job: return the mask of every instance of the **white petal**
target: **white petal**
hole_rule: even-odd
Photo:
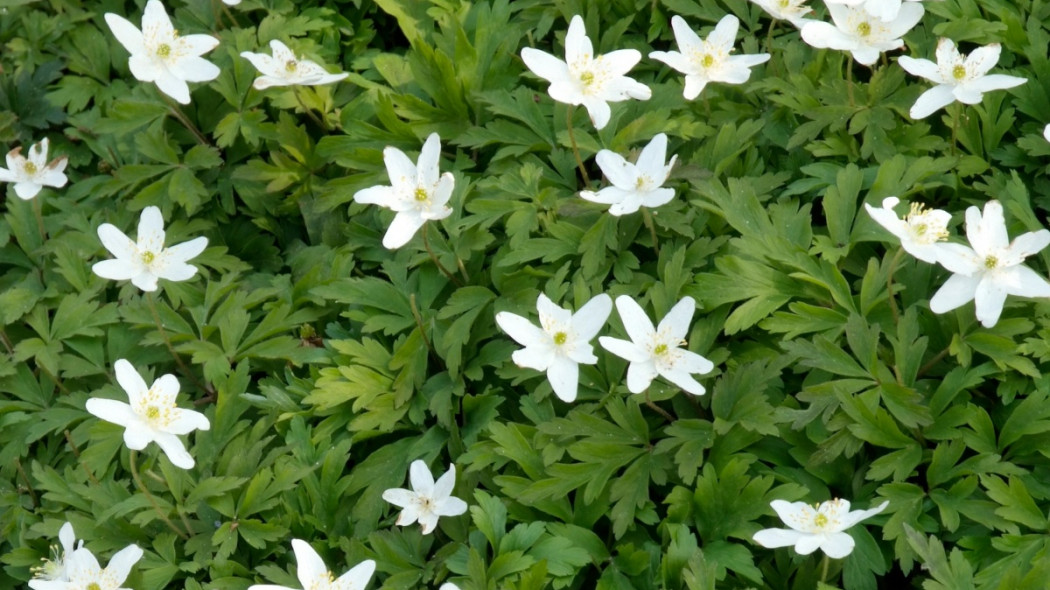
[[[191,102],[189,88],[185,81],[173,75],[166,70],[162,70],[158,75],[154,81],[159,89],[165,94],[182,104],[188,104]]]
[[[627,385],[630,392],[635,394],[644,392],[650,385],[652,381],[658,373],[653,360],[649,359],[641,362],[631,362],[628,368],[627,375]]]
[[[176,408],[174,417],[167,426],[166,430],[170,433],[178,435],[188,434],[194,430],[203,430],[205,431],[210,429],[210,422],[204,414],[192,410]]]
[[[867,510],[863,510],[848,512],[845,516],[840,519],[840,530],[845,530],[866,519],[882,512],[888,505],[890,501],[887,500],[876,506]]]
[[[592,123],[597,130],[603,129],[608,123],[611,117],[611,109],[605,100],[591,98],[585,96],[582,103],[587,110]]]
[[[417,163],[417,179],[416,181],[418,186],[430,187],[437,184],[439,176],[439,171],[438,167],[439,163],[441,149],[440,144],[440,139],[438,133],[431,133],[425,142],[419,155]]]
[[[593,297],[572,316],[572,326],[578,337],[582,341],[588,342],[593,339],[605,324],[612,310],[612,299],[606,294],[602,293]]]
[[[625,329],[633,342],[638,345],[643,345],[649,342],[655,334],[655,330],[651,321],[636,301],[626,294],[616,297],[615,304]]]
[[[1028,82],[1026,78],[1000,74],[988,75],[968,83],[964,86],[968,89],[981,93],[996,90],[1012,88]]]
[[[200,57],[186,57],[169,66],[171,72],[175,77],[188,82],[203,82],[212,80],[218,77],[221,71],[216,65]]]
[[[814,507],[804,502],[789,502],[782,500],[773,500],[770,505],[782,521],[794,530],[800,530],[799,527],[804,523],[812,522],[816,515],[816,511]]]
[[[132,544],[117,552],[110,560],[106,568],[105,573],[119,586],[126,580],[133,566],[140,560],[143,555],[143,550],[136,545]]]
[[[753,537],[754,541],[760,545],[767,548],[777,548],[789,546],[794,546],[803,533],[794,530],[770,528],[761,530],[755,533]]]
[[[449,470],[444,473],[434,484],[431,494],[431,498],[436,501],[450,497],[454,487],[456,474],[455,465],[451,463]]]
[[[715,29],[708,35],[707,42],[712,46],[723,49],[727,52],[732,49],[739,26],[739,19],[733,15],[727,14],[717,23]]]
[[[992,43],[990,45],[979,47],[970,53],[966,58],[964,64],[968,76],[975,78],[982,77],[996,65],[1000,57],[1001,47],[999,43]]]
[[[809,21],[801,28],[801,37],[805,42],[813,47],[820,48],[829,48],[841,50],[851,50],[856,48],[857,44],[853,37],[847,35],[838,28],[828,23],[817,21]],[[834,6],[829,5],[829,11]]]
[[[599,338],[599,342],[604,349],[632,363],[639,362],[645,362],[651,360],[650,355],[642,348],[634,344],[633,342],[610,337],[604,336]]]
[[[60,529],[58,535],[59,539],[64,551],[66,555],[71,555],[75,548],[75,541],[76,541],[73,527],[70,522],[66,522]]]
[[[22,181],[24,182],[19,182],[14,185],[16,196],[23,200],[28,200],[36,196],[42,188],[42,186],[36,182],[32,182]]]
[[[681,16],[676,15],[671,18],[671,23],[676,42],[681,52],[683,52],[678,55],[689,54],[695,51],[698,52],[703,50],[703,41],[696,32],[692,30]]]
[[[578,381],[578,364],[570,359],[560,355],[556,355],[547,371],[547,376],[554,392],[562,401],[571,402],[575,400],[577,395]]]
[[[129,68],[132,74],[137,80],[145,82],[155,82],[159,76],[163,74],[164,70],[160,68],[148,57],[144,54],[140,53],[131,55],[128,62]]]
[[[327,577],[328,569],[319,555],[307,542],[299,539],[293,539],[291,542],[294,553],[296,557],[297,567],[297,577],[304,588],[311,588],[318,578]]]
[[[914,119],[922,119],[942,108],[954,102],[956,98],[953,87],[947,84],[935,86],[927,90],[918,98],[909,111],[909,116]]]
[[[677,368],[661,371],[660,374],[666,379],[683,390],[693,395],[703,395],[706,391],[703,385],[696,381],[687,371]]]
[[[657,332],[670,334],[674,340],[679,341],[683,340],[688,332],[695,309],[695,302],[691,297],[687,296],[681,299],[667,314],[660,322]]]
[[[403,151],[391,146],[384,148],[383,156],[386,169],[395,192],[413,192],[417,186],[416,181],[417,175],[416,166],[407,156]]]
[[[976,206],[968,208],[966,215],[966,226],[967,236],[973,249],[979,254],[984,255],[990,251],[1007,248],[1009,244],[1009,239],[1005,222],[1002,205],[996,200],[991,200],[986,203],[983,209],[983,215],[978,214]]]
[[[363,204],[375,204],[389,208],[397,198],[396,194],[391,186],[373,186],[356,192],[353,197],[355,202]]]
[[[145,52],[142,32],[129,21],[119,15],[112,13],[105,13],[104,19],[119,43],[131,54],[141,54]]]
[[[432,497],[435,483],[431,473],[425,462],[421,460],[414,460],[410,466],[410,470],[409,475],[412,488],[417,494]]]
[[[382,245],[388,249],[396,249],[406,244],[423,225],[426,221],[415,211],[403,211],[396,214],[383,238]]]
[[[938,83],[947,82],[942,79],[938,65],[930,60],[914,58],[907,56],[899,56],[898,61],[899,65],[906,71],[911,74]]]
[[[143,272],[141,265],[133,263],[120,259],[111,259],[95,263],[92,267],[92,272],[102,278],[113,280],[128,280],[138,276]]]
[[[142,450],[151,442],[157,440],[157,433],[142,423],[137,417],[126,425],[123,437],[126,446],[132,450]]]
[[[114,364],[114,370],[117,381],[127,394],[132,405],[138,404],[148,390],[147,384],[131,363],[124,359],[118,359]]]
[[[103,420],[125,427],[132,421],[137,419],[129,404],[119,401],[101,398],[89,398],[85,404],[85,409],[93,415]]]
[[[649,143],[643,148],[639,156],[635,165],[638,171],[653,178],[667,177],[664,174],[664,166],[666,161],[667,137],[665,133],[659,133],[653,137]]]
[[[974,250],[964,245],[955,243],[937,243],[937,262],[953,273],[967,275],[972,275],[983,271],[983,262]]]
[[[529,70],[538,76],[545,79],[550,82],[563,82],[568,80],[570,74],[567,63],[548,53],[534,48],[523,48],[521,52],[522,59]]]
[[[146,292],[152,292],[157,290],[158,286],[158,277],[147,271],[145,271],[131,278],[132,284]]]
[[[794,546],[796,552],[801,555],[808,555],[819,549],[826,539],[826,535],[805,534],[800,535]]]
[[[930,300],[930,308],[934,313],[941,314],[959,307],[974,299],[978,286],[981,281],[981,275],[969,276],[958,274],[953,274]]]
[[[624,190],[635,190],[639,175],[636,165],[629,163],[625,158],[610,150],[604,149],[599,151],[595,158],[597,164],[611,184]]]
[[[391,489],[388,489],[383,492],[382,497],[384,500],[399,507],[405,507],[411,504],[418,495],[416,493],[406,489],[400,488],[395,488]]]
[[[677,356],[675,366],[688,373],[693,373],[706,374],[712,371],[714,367],[713,363],[701,355],[687,350],[681,350],[675,351]]]
[[[566,61],[572,63],[579,61],[588,62],[593,59],[594,55],[593,47],[589,38],[587,37],[584,22],[580,15],[574,15],[570,23],[565,39]]]
[[[361,562],[346,572],[335,581],[338,588],[345,588],[349,590],[362,590],[367,585],[374,573],[376,568],[376,562],[370,559]]]
[[[851,553],[855,545],[855,541],[851,536],[844,532],[837,532],[826,535],[820,544],[820,549],[829,557],[839,559],[846,557]]]
[[[986,327],[993,327],[997,322],[1001,314],[1007,295],[1005,286],[991,277],[985,276],[977,285],[974,296],[976,315],[977,319]]]
[[[162,449],[172,464],[183,469],[191,469],[195,464],[193,457],[187,452],[182,442],[176,435],[167,433],[157,433],[155,441]]]
[[[465,513],[468,507],[464,501],[455,497],[448,497],[436,502],[434,511],[437,516],[457,516]]]
[[[533,369],[539,371],[546,371],[550,367],[554,360],[555,356],[554,348],[552,343],[548,344],[544,343],[526,347],[526,348],[516,351],[512,355],[512,359],[515,364],[520,367]]]
[[[173,39],[175,35],[175,31],[162,3],[160,0],[149,0],[144,10],[142,21],[142,27],[144,36],[149,37],[154,34],[161,41]]]
[[[194,258],[203,252],[206,248],[208,243],[208,239],[202,236],[170,247],[163,251],[170,259],[174,263],[178,262],[183,263]]]
[[[545,345],[549,342],[550,338],[543,330],[533,324],[523,317],[509,312],[500,312],[496,314],[495,319],[500,328],[505,332],[513,339],[520,344],[527,347]]]

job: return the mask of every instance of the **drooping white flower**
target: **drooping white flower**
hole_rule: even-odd
[[[803,17],[812,11],[811,8],[805,4],[806,0],[751,0],[751,2],[759,6],[776,20],[786,20],[792,23],[795,27],[800,28],[809,20]]]
[[[971,247],[958,244],[946,244],[938,256],[938,262],[953,274],[930,300],[930,308],[935,313],[941,314],[959,307],[974,299],[977,319],[986,327],[993,327],[1000,317],[1007,295],[1030,297],[1050,297],[1050,281],[1023,264],[1025,258],[1040,251],[1050,244],[1050,230],[1045,229],[1020,235],[1010,243],[1001,204],[993,199],[985,204],[983,214],[975,205],[966,210],[966,232]]]
[[[106,223],[99,226],[98,235],[103,245],[115,258],[94,263],[92,271],[100,277],[115,280],[130,280],[136,286],[145,291],[156,291],[158,279],[182,281],[192,278],[198,269],[186,262],[198,255],[206,248],[208,241],[206,237],[199,237],[168,248],[164,248],[165,234],[162,215],[159,208],[151,206],[142,210],[137,233],[137,242],[133,241],[113,225]]]
[[[912,203],[908,214],[902,220],[893,209],[901,201],[896,197],[888,197],[883,200],[882,208],[875,208],[865,202],[865,207],[872,218],[899,239],[904,250],[913,256],[925,262],[936,263],[938,254],[949,235],[947,228],[952,216],[945,211],[937,209],[925,209],[920,203]]]
[[[1026,82],[1026,78],[1001,74],[987,74],[997,64],[1002,48],[996,43],[977,48],[967,56],[960,54],[952,40],[941,37],[936,48],[937,64],[929,60],[900,56],[897,62],[909,73],[932,81],[938,84],[923,93],[911,108],[909,115],[915,119],[921,119],[956,101],[966,104],[980,104],[984,92],[1015,87]]]
[[[801,29],[801,38],[812,47],[849,51],[857,62],[864,65],[871,65],[875,63],[882,52],[897,49],[905,45],[901,37],[914,27],[922,18],[924,10],[921,4],[909,2],[901,7],[897,15],[893,20],[886,22],[874,17],[861,7],[853,7],[830,3],[827,7],[835,25],[819,21],[809,21]]]
[[[396,249],[407,243],[426,221],[447,218],[453,211],[447,205],[454,187],[454,176],[449,172],[439,175],[440,139],[437,133],[432,133],[425,142],[415,166],[402,150],[389,146],[384,149],[384,160],[392,186],[376,186],[358,191],[353,198],[356,203],[375,204],[394,210],[396,214],[383,239],[383,246],[389,249]]]
[[[326,566],[318,553],[305,541],[294,538],[291,542],[297,563],[297,576],[304,590],[363,590],[370,580],[376,568],[376,562],[370,559],[361,562],[337,578]],[[284,586],[265,584],[257,584],[249,587],[248,590],[296,590]]]
[[[885,22],[892,21],[897,17],[902,6],[902,0],[824,0],[829,5],[836,4],[861,7],[871,15]],[[906,0],[910,2],[920,2],[923,0]]]
[[[572,402],[577,396],[579,364],[596,364],[598,360],[590,343],[605,323],[612,309],[612,300],[607,294],[599,294],[590,300],[575,313],[556,305],[541,292],[536,303],[541,327],[537,327],[523,317],[507,312],[497,313],[495,317],[497,323],[504,331],[525,348],[514,352],[512,358],[517,365],[545,372],[556,395],[563,401]]]
[[[39,583],[45,581],[57,581],[61,582],[69,580],[69,566],[73,554],[79,547],[83,547],[83,539],[77,547],[72,523],[67,522],[60,528],[58,536],[61,546],[51,545],[52,559],[45,559],[43,565],[32,569],[35,578],[27,583],[32,590],[39,590]]]
[[[175,404],[180,385],[174,375],[166,374],[156,379],[150,388],[128,360],[120,359],[114,363],[116,379],[128,395],[130,404],[111,399],[91,398],[86,402],[86,410],[100,419],[125,427],[124,440],[128,449],[141,450],[151,442],[156,442],[175,466],[185,469],[191,469],[195,463],[193,458],[186,450],[178,435],[188,434],[194,430],[208,430],[211,424],[205,415],[197,411],[178,408]]]
[[[32,580],[29,586],[34,590],[130,590],[121,587],[134,565],[143,555],[143,550],[133,543],[114,554],[105,570],[101,568],[96,558],[87,548],[81,547],[75,550],[69,558],[67,568],[68,580]]]
[[[797,553],[804,555],[812,554],[818,548],[831,558],[843,558],[851,553],[855,545],[855,541],[845,530],[885,509],[889,502],[885,501],[878,506],[868,510],[850,512],[850,501],[834,499],[815,506],[802,502],[789,502],[782,500],[773,500],[771,505],[781,519],[791,529],[781,529],[773,528],[761,530],[754,534],[753,539],[762,546],[768,548],[777,548],[793,545]]]
[[[631,163],[617,153],[606,149],[600,150],[596,156],[596,160],[603,173],[613,186],[604,188],[597,192],[584,190],[579,193],[580,198],[593,202],[611,205],[609,213],[616,216],[634,213],[642,206],[654,208],[668,203],[675,195],[675,189],[661,187],[669,176],[678,155],[672,156],[670,162],[665,163],[667,144],[667,136],[660,132],[642,150],[635,163]]]
[[[770,54],[765,53],[761,54],[731,56],[740,19],[732,15],[724,16],[705,41],[690,28],[682,17],[675,15],[671,21],[679,51],[651,52],[649,57],[663,62],[686,75],[685,79],[684,96],[687,100],[695,99],[709,82],[720,82],[730,84],[741,84],[749,79],[751,72],[750,68],[770,60]]]
[[[428,534],[434,530],[440,516],[454,516],[462,514],[467,510],[467,504],[461,499],[451,496],[455,483],[455,465],[451,464],[449,470],[435,482],[427,465],[421,460],[414,460],[410,466],[410,479],[412,490],[398,488],[386,489],[381,498],[403,509],[395,524],[402,526],[410,525],[417,521],[422,525],[422,534]]]
[[[299,58],[281,41],[275,39],[270,41],[272,56],[260,53],[242,52],[240,55],[252,63],[263,75],[255,79],[252,86],[259,91],[272,86],[307,85],[320,85],[333,83],[344,79],[350,74],[346,73],[331,74],[315,62]]]
[[[627,374],[627,384],[629,391],[636,394],[645,391],[658,374],[692,395],[703,395],[706,389],[691,376],[695,373],[705,374],[713,370],[714,364],[702,356],[682,348],[686,343],[684,337],[688,332],[695,306],[694,300],[690,297],[684,297],[669,311],[656,328],[642,309],[631,297],[623,295],[616,298],[616,307],[631,341],[604,336],[599,338],[599,342],[605,349],[630,362]]]
[[[126,19],[113,13],[105,13],[105,19],[114,35],[130,54],[129,67],[135,78],[144,82],[154,82],[161,91],[182,104],[190,104],[190,94],[187,82],[201,82],[213,80],[219,75],[220,69],[200,56],[216,47],[220,40],[209,35],[198,34],[182,36],[178,35],[160,0],[148,0],[144,11],[141,30]]]
[[[521,57],[528,68],[538,76],[550,82],[548,93],[556,101],[568,104],[585,106],[596,129],[603,129],[612,115],[608,102],[618,102],[630,99],[647,100],[651,97],[651,89],[625,75],[641,60],[641,53],[633,49],[625,49],[595,56],[592,44],[586,33],[582,17],[576,14],[571,20],[565,39],[566,61],[561,60],[546,52],[532,48],[522,48]]]
[[[28,158],[21,155],[22,146],[12,149],[6,156],[7,169],[0,167],[0,182],[9,182],[14,183],[14,190],[16,195],[23,200],[28,200],[36,196],[44,185],[59,188],[66,184],[68,179],[64,173],[68,159],[64,156],[55,159],[48,163],[47,158],[49,146],[49,141],[46,137],[39,142],[30,146]]]

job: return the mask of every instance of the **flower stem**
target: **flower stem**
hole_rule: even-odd
[[[428,241],[427,232],[428,224],[424,223],[422,230],[422,238],[424,246],[430,257],[440,271],[452,282],[458,287],[464,286],[462,285],[464,284],[441,263],[430,246]]]
[[[767,33],[766,42],[765,44],[767,53],[773,54],[772,47],[773,42],[774,38],[774,33],[778,20],[776,19],[771,19],[768,29]]]
[[[821,583],[826,583],[830,561],[830,558],[825,554],[822,561],[822,572],[820,580]]]
[[[37,198],[34,198],[32,207],[37,224],[42,244],[46,241],[47,237],[42,214],[42,210],[41,199]]]
[[[675,418],[669,413],[665,410],[661,408],[657,405],[651,400],[650,395],[648,389],[646,389],[645,394],[645,401],[646,405],[661,415],[669,422],[674,422]]]
[[[39,501],[35,491],[32,486],[31,480],[28,477],[21,463],[20,459],[16,458],[15,461],[16,468],[22,478],[25,482],[26,488],[30,496],[34,509],[39,508]]]
[[[216,0],[219,4],[223,10],[232,23],[233,27],[239,28],[239,23],[226,4],[220,0]]]
[[[895,324],[899,323],[899,311],[895,300],[893,288],[893,282],[894,272],[903,253],[903,248],[898,248],[896,253],[889,265],[887,276],[887,282],[888,300]]]
[[[573,124],[574,105],[567,106],[567,129],[574,155],[580,172],[585,184],[585,188],[589,189],[591,185],[589,176],[584,166],[575,136]]]
[[[660,250],[655,225],[649,210],[645,207],[641,207],[641,210],[644,223],[649,230],[652,242],[652,247],[658,259],[660,255]]]
[[[425,345],[428,349],[436,358],[440,358],[437,354],[427,336],[425,332],[424,324],[416,303],[416,294],[412,293],[410,296],[410,307],[420,333]]]
[[[176,527],[167,517],[160,508],[156,501],[144,484],[139,474],[137,466],[137,450],[130,450],[129,464],[133,479],[139,488],[146,496],[149,502],[163,522],[180,537],[185,541],[189,539],[188,534]]]
[[[853,57],[851,52],[847,57],[846,68],[846,78],[848,102],[850,107],[854,107],[855,103],[853,83],[852,73],[853,63]]]
[[[193,134],[201,145],[210,146],[212,145],[203,134],[182,111],[177,104],[172,101],[169,97],[158,90],[162,98],[169,107],[169,112],[187,129]]]
[[[330,131],[330,127],[324,117],[318,117],[311,108],[307,106],[302,96],[298,85],[292,85],[293,93],[300,105],[308,116],[326,132]]]
[[[191,379],[199,390],[211,396],[214,392],[211,389],[201,382],[183,361],[180,356],[175,350],[161,321],[153,296],[152,292],[147,292],[146,296],[149,307],[156,326],[167,348],[183,374]]]

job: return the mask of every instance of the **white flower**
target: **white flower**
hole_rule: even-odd
[[[454,178],[450,172],[439,175],[440,139],[437,133],[432,133],[424,144],[416,165],[399,149],[389,146],[384,149],[384,160],[392,186],[376,186],[358,191],[353,198],[356,203],[375,204],[394,210],[396,214],[383,239],[383,246],[389,249],[396,249],[407,243],[426,221],[446,218],[453,212],[447,205],[454,186]]]
[[[598,360],[590,343],[605,323],[612,309],[612,300],[607,294],[600,294],[594,297],[578,310],[575,314],[556,305],[543,294],[539,294],[537,302],[540,324],[540,329],[522,317],[508,312],[497,313],[495,317],[497,324],[516,341],[526,347],[514,352],[512,358],[517,365],[545,372],[556,395],[563,401],[572,402],[577,397],[579,363],[596,364]]]
[[[634,213],[642,206],[653,208],[668,203],[675,195],[675,189],[661,187],[667,179],[676,160],[676,155],[665,165],[667,142],[667,136],[660,132],[642,150],[635,163],[630,163],[623,157],[616,153],[606,149],[600,150],[596,156],[596,161],[606,177],[613,185],[596,192],[584,190],[579,193],[580,197],[589,201],[611,205],[609,213],[616,216]]]
[[[909,3],[902,6],[896,18],[887,22],[874,17],[860,7],[852,7],[836,4],[829,4],[827,8],[835,24],[809,20],[801,29],[802,39],[811,46],[819,48],[829,48],[851,52],[857,62],[864,65],[872,65],[877,61],[881,52],[897,49],[904,45],[901,37],[920,21],[924,13],[923,5],[916,3]]]
[[[685,79],[684,96],[687,100],[695,99],[709,82],[719,82],[731,84],[741,84],[749,79],[751,72],[750,68],[770,60],[770,53],[730,56],[740,22],[734,15],[727,15],[722,18],[706,40],[702,39],[688,26],[683,18],[676,15],[671,21],[679,51],[662,52],[658,51],[649,53],[649,57],[663,62],[686,75]]]
[[[451,464],[449,470],[435,482],[431,473],[426,464],[421,460],[415,460],[410,466],[410,479],[412,490],[398,488],[386,489],[381,498],[403,509],[395,524],[402,526],[409,525],[417,521],[422,525],[422,534],[428,534],[434,530],[440,516],[454,516],[462,514],[467,510],[467,504],[461,499],[451,496],[455,483],[455,465]]]
[[[1045,229],[1020,235],[1010,243],[1001,204],[993,199],[985,204],[983,214],[975,205],[968,208],[966,214],[966,231],[971,247],[958,244],[945,244],[938,257],[939,263],[954,273],[930,300],[930,308],[935,313],[945,313],[974,299],[977,319],[986,327],[993,327],[1000,316],[1007,295],[1031,297],[1050,297],[1050,281],[1022,264],[1025,258],[1040,251],[1050,244],[1050,230]]]
[[[631,297],[623,295],[616,298],[616,306],[631,341],[627,341],[605,336],[599,338],[599,342],[605,349],[630,362],[627,374],[627,387],[633,393],[640,393],[646,390],[656,376],[660,375],[687,392],[697,396],[705,393],[705,388],[692,377],[693,373],[706,374],[714,368],[713,363],[699,354],[680,348],[686,344],[684,337],[688,332],[695,306],[694,300],[690,297],[683,297],[660,322],[656,330],[643,310]]]
[[[105,19],[114,35],[130,54],[129,67],[135,78],[144,82],[155,82],[160,90],[184,105],[191,101],[187,82],[202,82],[214,79],[220,74],[220,69],[200,56],[216,47],[219,41],[216,37],[201,34],[178,36],[160,0],[148,0],[144,11],[141,30],[121,16],[111,13],[105,13]]]
[[[86,410],[100,419],[125,427],[124,440],[127,447],[133,450],[142,450],[149,442],[156,442],[175,466],[185,469],[191,469],[195,463],[193,457],[188,453],[177,435],[187,434],[196,429],[207,430],[211,427],[206,416],[196,411],[177,408],[175,404],[180,385],[174,375],[166,374],[156,379],[151,387],[147,387],[145,382],[128,360],[118,359],[114,366],[117,381],[128,395],[130,404],[114,400],[99,398],[89,398],[86,403]]]
[[[87,549],[82,547],[75,550],[69,558],[67,568],[69,580],[32,580],[29,586],[34,590],[128,590],[121,587],[134,565],[143,555],[142,549],[133,544],[117,552],[111,559],[107,567],[102,569],[94,555]]]
[[[789,502],[782,500],[773,500],[771,505],[781,519],[791,529],[766,529],[756,532],[753,538],[756,542],[766,548],[777,548],[793,545],[797,553],[804,555],[811,554],[818,548],[831,558],[843,558],[851,553],[855,545],[853,538],[844,531],[863,520],[881,512],[890,502],[885,501],[877,507],[867,510],[849,512],[850,501],[834,499],[822,503],[816,507],[803,502]]]
[[[32,590],[38,590],[40,581],[69,581],[69,566],[73,553],[78,549],[72,524],[67,521],[60,529],[58,534],[61,547],[51,545],[52,559],[45,559],[43,565],[32,569],[35,578],[27,583]],[[78,546],[83,548],[83,539]]]
[[[630,99],[647,100],[652,96],[650,88],[624,75],[640,61],[642,53],[633,49],[616,50],[607,54],[595,56],[592,44],[586,33],[582,16],[574,15],[565,38],[566,61],[561,60],[546,52],[532,48],[523,48],[521,56],[526,66],[538,76],[550,82],[548,93],[556,101],[568,104],[585,106],[596,129],[603,129],[612,115],[608,102],[618,102]]]
[[[807,14],[811,12],[811,8],[805,5],[805,0],[751,0],[751,2],[759,6],[775,19],[780,20],[787,20],[800,29],[809,19],[802,18]]]
[[[1050,124],[1048,124],[1044,129],[1043,135],[1045,139],[1049,142],[1050,142]]]
[[[902,0],[825,0],[827,5],[837,4],[851,6],[860,6],[871,15],[885,22],[892,21],[897,17],[902,6]],[[923,0],[906,0],[912,2],[920,2]]]
[[[908,72],[938,84],[924,92],[910,109],[910,116],[915,119],[921,119],[956,101],[966,104],[980,104],[984,92],[1015,87],[1026,82],[1026,78],[1000,74],[989,75],[988,71],[998,62],[1001,50],[1000,44],[996,43],[977,48],[967,56],[961,55],[952,40],[941,37],[936,48],[937,64],[929,60],[900,56],[897,62]]]
[[[273,86],[306,85],[318,85],[334,83],[348,77],[348,73],[331,74],[314,62],[299,58],[281,41],[275,39],[270,41],[272,56],[260,53],[242,52],[240,55],[252,63],[263,75],[255,79],[253,87],[260,90]]]
[[[905,251],[917,258],[928,263],[936,263],[943,245],[942,241],[948,238],[947,226],[951,219],[951,215],[945,211],[936,209],[925,209],[920,203],[911,203],[909,213],[901,220],[893,209],[901,201],[896,197],[888,197],[883,200],[882,208],[874,208],[865,202],[865,207],[873,219],[897,237]]]
[[[438,589],[441,590],[460,590],[460,588],[456,585],[450,582],[449,582],[442,584],[442,586]]]
[[[222,0],[224,3],[231,6],[240,4],[242,0]]]
[[[201,253],[207,247],[207,237],[201,237],[164,249],[165,234],[162,215],[159,208],[151,206],[142,210],[137,233],[137,242],[133,241],[113,225],[104,222],[97,231],[102,244],[115,258],[94,263],[92,271],[100,277],[115,280],[129,280],[143,291],[156,291],[159,278],[175,281],[188,280],[196,274],[198,268],[186,262]]]
[[[47,157],[49,146],[49,140],[45,138],[37,143],[30,146],[28,159],[21,155],[22,146],[17,147],[8,152],[6,156],[7,169],[0,167],[0,182],[12,182],[17,196],[24,200],[28,200],[36,196],[44,185],[61,189],[67,182],[67,178],[63,171],[67,164],[67,158],[63,156],[55,159],[48,164]]]
[[[294,538],[291,542],[297,563],[297,576],[304,590],[363,590],[370,580],[376,568],[376,562],[370,559],[361,562],[337,578],[326,566],[320,556],[307,542]],[[251,585],[247,590],[295,590],[284,586],[264,584]]]

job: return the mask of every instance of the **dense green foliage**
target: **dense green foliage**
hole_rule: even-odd
[[[847,498],[863,509],[889,499],[885,512],[850,530],[858,546],[848,558],[831,562],[827,585],[841,588],[1043,589],[1050,574],[1050,304],[1013,297],[995,328],[980,327],[971,304],[939,317],[927,301],[950,273],[907,256],[860,206],[893,195],[949,210],[959,235],[966,206],[1001,200],[1012,236],[1044,227],[1050,207],[1050,145],[1040,135],[1050,116],[1050,5],[1040,0],[947,0],[927,3],[923,22],[905,37],[910,55],[932,59],[938,36],[951,37],[967,51],[979,44],[1003,43],[998,71],[1029,78],[1027,84],[914,121],[907,110],[929,83],[906,74],[891,55],[870,69],[855,64],[848,82],[845,53],[811,48],[746,0],[247,0],[228,11],[218,0],[171,1],[168,8],[180,32],[214,34],[222,43],[206,57],[223,70],[214,82],[193,85],[193,103],[181,111],[205,136],[199,142],[152,85],[135,81],[102,15],[112,11],[138,23],[143,6],[133,1],[0,0],[0,144],[15,147],[50,137],[53,156],[68,155],[70,185],[23,202],[6,186],[0,229],[0,586],[21,588],[67,519],[102,561],[131,542],[146,550],[125,586],[136,589],[243,590],[253,582],[297,586],[289,539],[309,540],[337,573],[368,557],[379,563],[370,588],[434,588],[448,579],[465,590],[814,588],[822,559],[754,544],[755,531],[780,524],[769,501]],[[581,108],[573,114],[575,134],[592,178],[601,178],[592,156],[602,147],[626,154],[664,131],[679,159],[670,182],[678,196],[652,213],[656,242],[639,213],[618,218],[575,196],[581,185],[566,126],[566,110],[522,64],[519,50],[530,45],[560,56],[570,16],[582,13],[597,51],[673,49],[670,16],[679,13],[704,33],[727,12],[742,20],[737,52],[773,54],[744,86],[709,85],[695,102],[683,100],[681,75],[647,58],[630,75],[653,88],[652,99],[614,104],[611,124],[596,132]],[[510,362],[517,345],[497,328],[493,315],[504,309],[533,319],[539,292],[572,309],[599,293],[632,295],[657,319],[686,294],[699,302],[687,346],[715,362],[706,395],[695,399],[660,379],[649,389],[651,400],[676,419],[671,423],[625,389],[626,362],[596,347],[599,364],[581,367],[580,399],[570,405],[555,398],[544,375]],[[181,381],[180,405],[204,411],[213,427],[185,437],[197,467],[178,470],[151,444],[137,459],[156,506],[133,482],[122,430],[85,412],[88,397],[124,399],[112,367],[122,357],[151,378],[171,372]],[[456,176],[451,218],[427,224],[429,245],[453,279],[440,272],[418,237],[396,252],[379,245],[392,213],[351,201],[356,190],[388,182],[381,150],[394,145],[414,157],[431,131],[442,136],[442,167]],[[90,264],[109,257],[94,232],[106,221],[132,234],[141,209],[154,204],[164,211],[170,245],[203,234],[210,240],[193,281],[164,282],[153,296],[91,274]],[[414,458],[441,472],[454,462],[468,514],[443,518],[434,534],[393,526],[398,510],[380,498],[384,489],[404,486]],[[237,54],[263,50],[272,37],[350,77],[339,85],[255,91],[255,69]],[[602,334],[625,337],[615,312]],[[1045,275],[1050,251],[1028,261]]]

